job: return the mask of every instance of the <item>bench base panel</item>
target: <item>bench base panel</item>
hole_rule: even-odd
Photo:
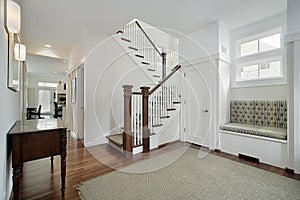
[[[242,154],[258,158],[260,162],[275,166],[282,168],[286,168],[287,160],[287,144],[285,140],[269,139],[270,138],[248,136],[244,134],[237,133],[226,131],[220,131],[220,147],[221,151],[231,154],[235,155]]]

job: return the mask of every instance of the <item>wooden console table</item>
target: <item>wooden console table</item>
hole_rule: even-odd
[[[65,187],[66,165],[66,147],[67,143],[66,134],[66,130],[67,128],[63,120],[51,119],[36,119],[38,120],[17,121],[9,132],[8,135],[8,140],[12,148],[12,156],[13,178],[13,194],[14,199],[19,199],[19,188],[20,176],[22,173],[23,167],[23,163],[29,161],[43,158],[47,157],[51,157],[51,161],[55,155],[61,155],[61,187],[62,197],[64,197]]]

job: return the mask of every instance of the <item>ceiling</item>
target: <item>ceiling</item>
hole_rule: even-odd
[[[40,51],[48,51],[60,58],[68,59],[72,46],[83,30],[90,30],[95,32],[113,34],[134,17],[154,26],[166,28],[178,31],[186,34],[194,31],[208,24],[218,20],[226,24],[230,30],[285,11],[286,9],[286,0],[187,0],[183,1],[165,0],[153,0],[151,1],[143,0],[42,0],[14,0],[21,5],[22,13],[22,26],[21,35],[29,53],[37,54]],[[43,46],[47,44],[51,44],[51,49]]]
[[[66,76],[67,65],[67,61],[65,60],[50,57],[42,56],[38,55],[28,54],[26,58],[26,62],[27,70],[29,78],[35,77],[38,78],[52,82],[56,82],[61,81],[65,82]]]

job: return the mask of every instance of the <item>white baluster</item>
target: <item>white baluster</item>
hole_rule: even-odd
[[[140,134],[141,119],[141,114],[140,110],[141,112],[140,107],[140,99],[139,97],[141,96],[137,96],[138,98],[137,97],[138,105],[138,109],[137,107],[138,112],[137,117],[138,117],[137,132],[137,143],[139,146],[140,142],[140,136],[141,132]]]
[[[131,100],[131,132],[134,133],[134,95],[132,95]]]
[[[143,97],[141,94],[139,99],[140,101],[140,138],[139,136],[140,140],[139,144],[142,144],[143,134],[144,136],[143,131],[143,111],[141,110],[143,110],[142,106],[143,104],[142,103]]]
[[[136,97],[134,94],[132,97],[132,102],[133,106],[132,104],[133,110],[133,114],[132,112],[133,117],[132,115],[133,121],[133,139],[134,145],[136,145],[135,141],[136,133],[136,100],[135,102]]]

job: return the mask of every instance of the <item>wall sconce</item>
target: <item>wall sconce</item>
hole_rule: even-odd
[[[22,44],[18,43],[16,43],[14,47],[14,55],[16,60],[21,61],[25,61],[26,59],[26,46]]]
[[[7,28],[10,33],[18,33],[20,32],[21,24],[21,10],[19,5],[13,1],[12,0],[8,0],[7,3]]]

